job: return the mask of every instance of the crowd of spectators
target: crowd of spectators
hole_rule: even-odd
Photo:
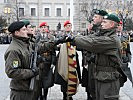
[[[5,33],[0,33],[0,44],[10,44],[10,43],[12,39],[12,38],[11,34]]]
[[[0,44],[10,44],[12,39],[12,38],[11,34],[5,32],[1,32],[0,35]],[[62,33],[63,35],[63,31],[55,31],[51,30],[51,32],[49,32],[56,36],[57,35]],[[75,31],[73,32],[76,36],[76,34],[80,34],[84,35],[88,33],[85,31]],[[132,43],[133,41],[133,31],[129,31],[128,34],[130,35],[131,41]]]

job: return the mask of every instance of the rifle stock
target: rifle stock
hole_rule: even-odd
[[[38,40],[39,41],[35,41],[34,48],[34,50],[31,57],[31,61],[30,68],[32,69],[37,67],[36,64],[37,60],[37,56],[38,44],[36,44],[40,41]],[[37,76],[33,77],[32,76],[29,89],[32,90],[34,89],[35,81],[36,77]]]
[[[34,83],[35,85],[34,81],[35,83],[35,78],[34,76],[31,80],[30,85],[30,90],[33,90],[34,88]]]

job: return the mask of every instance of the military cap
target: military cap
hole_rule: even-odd
[[[8,31],[12,33],[20,29],[24,26],[25,26],[25,23],[22,21],[16,21],[12,23],[11,23],[8,28]]]
[[[72,23],[68,20],[64,22],[64,28],[67,24],[71,24]]]
[[[47,22],[43,22],[39,25],[40,27],[44,26],[48,26]]]
[[[23,20],[23,23],[24,21],[26,28],[29,24],[30,26],[30,21],[28,20]]]
[[[33,25],[30,27],[34,28],[37,26]]]
[[[104,16],[104,19],[112,20],[113,21],[119,23],[120,21],[119,17],[114,14],[108,14]]]
[[[94,13],[100,15],[100,16],[104,16],[108,14],[106,11],[102,10],[95,10]]]

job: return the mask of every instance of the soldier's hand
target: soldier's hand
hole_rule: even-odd
[[[37,67],[33,67],[32,69],[32,73],[33,72],[35,76],[39,74],[39,69]]]
[[[89,24],[88,27],[88,31],[90,32],[92,30],[93,24]]]
[[[40,55],[38,55],[37,58],[37,65],[43,62],[44,62],[43,57]]]
[[[66,41],[66,39],[67,35],[63,35],[65,36],[62,36],[54,41],[55,43],[55,45],[57,45],[61,43],[65,43]]]
[[[75,37],[73,36],[69,36],[67,37],[66,38],[66,42],[73,42],[73,41]]]

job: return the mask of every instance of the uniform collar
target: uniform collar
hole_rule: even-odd
[[[94,24],[92,28],[92,30],[96,32],[96,30],[101,28],[101,23],[97,23],[99,24]]]
[[[116,34],[116,28],[111,28],[113,29],[101,29],[99,33],[101,33],[98,35],[103,36],[109,36],[113,34]]]
[[[30,40],[31,39],[27,37],[23,37],[13,36],[13,40],[15,40],[19,42],[23,42],[27,44],[28,44]]]
[[[74,34],[71,32],[73,31],[68,31],[70,32],[65,32],[65,34],[70,35]]]

